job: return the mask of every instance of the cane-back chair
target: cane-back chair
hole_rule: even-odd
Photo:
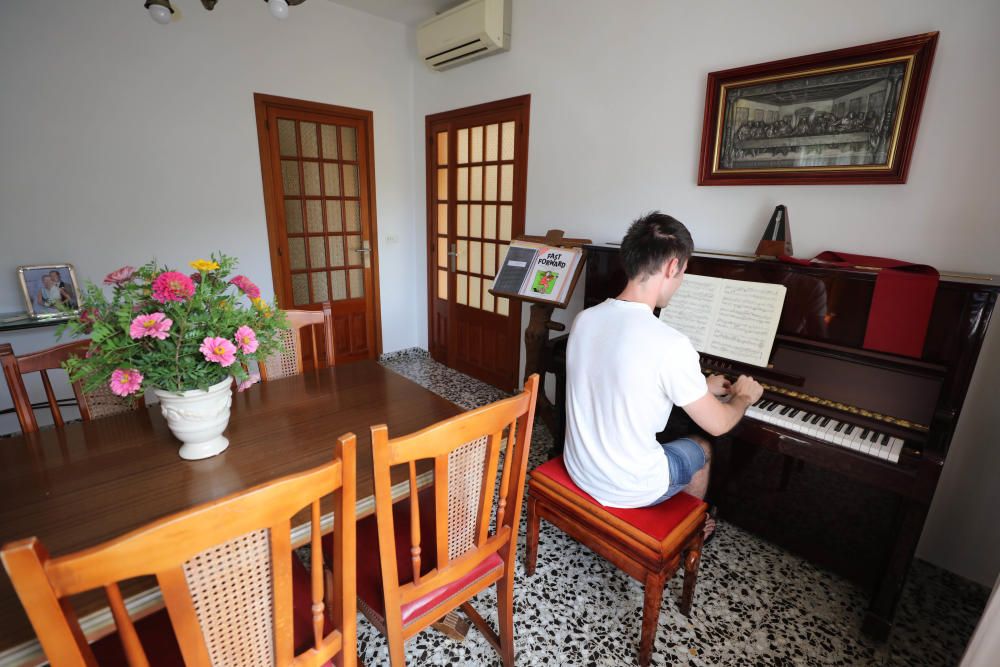
[[[324,665],[340,653],[344,667],[356,665],[355,510],[356,496],[355,435],[348,434],[337,439],[332,462],[239,492],[154,522],[125,535],[81,551],[52,558],[36,537],[4,545],[0,556],[50,663],[58,667],[102,664],[161,665],[262,667],[266,665],[305,667]],[[104,587],[118,633],[89,646],[68,598],[79,593]],[[124,605],[118,581],[155,574],[166,606],[159,623],[146,623],[151,617],[133,623]],[[324,578],[320,528],[320,499],[332,493],[336,524],[330,551],[329,605],[324,605]],[[311,573],[299,562],[291,547],[291,517],[307,506],[311,509]]]
[[[281,339],[284,350],[270,356],[259,365],[260,374],[262,381],[274,380],[303,373],[303,344],[307,334],[311,342],[312,363],[315,367],[319,367],[320,350],[314,325],[322,325],[322,350],[325,355],[326,365],[333,366],[335,359],[332,308],[330,302],[324,302],[321,311],[295,310],[284,310],[290,328],[281,332]]]
[[[90,340],[79,340],[16,357],[10,344],[0,344],[0,360],[22,432],[33,432],[39,430],[30,398],[23,379],[24,374],[36,372],[40,374],[54,423],[59,428],[65,423],[47,371],[61,369],[61,364],[71,357],[84,357],[90,345]],[[84,392],[81,382],[73,382],[72,386],[82,419],[90,420],[124,412],[144,405],[142,397],[130,405],[124,399],[113,394],[108,386],[104,385],[90,392]]]
[[[539,381],[536,373],[528,378],[520,394],[435,424],[416,433],[390,439],[386,425],[371,428],[376,512],[358,523],[358,584],[359,608],[387,638],[392,667],[403,667],[405,641],[459,606],[499,653],[506,667],[514,664],[513,586],[516,550],[526,469]],[[499,636],[467,601],[494,582],[497,587]],[[392,466],[407,466],[409,475],[410,500],[392,504]],[[417,461],[432,461],[433,485],[418,492]],[[501,449],[507,435],[495,515],[494,505]]]

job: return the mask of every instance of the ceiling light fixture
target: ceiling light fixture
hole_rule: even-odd
[[[159,24],[164,25],[169,24],[174,11],[170,4],[169,0],[146,0],[144,6],[148,11],[152,19]]]
[[[170,23],[175,12],[169,0],[145,0],[144,6],[148,11],[152,19],[160,24],[165,25]],[[305,0],[264,0],[268,5],[271,15],[279,19],[286,19],[289,13],[289,7],[302,4]],[[200,0],[205,9],[210,11],[214,9],[219,0]]]

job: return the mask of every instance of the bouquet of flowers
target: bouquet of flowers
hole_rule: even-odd
[[[280,332],[287,327],[282,312],[262,300],[259,288],[244,275],[229,277],[237,265],[235,258],[213,254],[211,260],[200,259],[190,263],[195,272],[189,275],[157,266],[155,260],[137,269],[127,265],[108,275],[103,283],[113,287],[110,301],[100,287],[88,282],[83,292],[78,315],[60,328],[92,338],[86,358],[72,358],[63,365],[73,381],[82,381],[85,391],[92,391],[106,384],[114,394],[133,400],[147,385],[162,391],[179,392],[194,389],[205,390],[231,376],[237,380],[241,392],[259,380],[259,375],[249,373],[248,360],[262,361],[281,349]]]

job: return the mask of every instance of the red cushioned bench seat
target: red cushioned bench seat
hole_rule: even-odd
[[[663,591],[666,583],[683,564],[685,574],[681,610],[687,616],[692,602],[701,550],[707,505],[700,499],[682,492],[652,507],[628,509],[605,507],[576,485],[570,477],[560,455],[533,470],[528,484],[528,516],[526,562],[527,575],[533,575],[537,561],[540,519],[544,519],[645,585],[644,606],[639,655],[639,665],[649,665]]]

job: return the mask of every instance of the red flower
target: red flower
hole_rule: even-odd
[[[124,266],[110,273],[105,277],[104,282],[105,285],[121,285],[130,281],[135,271],[134,267],[128,266]]]
[[[152,283],[152,298],[161,303],[172,301],[185,301],[195,293],[195,285],[189,277],[176,271],[168,271],[159,275]]]
[[[229,281],[229,283],[235,285],[246,294],[249,298],[254,299],[260,298],[261,294],[259,289],[250,279],[243,275],[237,275]]]

